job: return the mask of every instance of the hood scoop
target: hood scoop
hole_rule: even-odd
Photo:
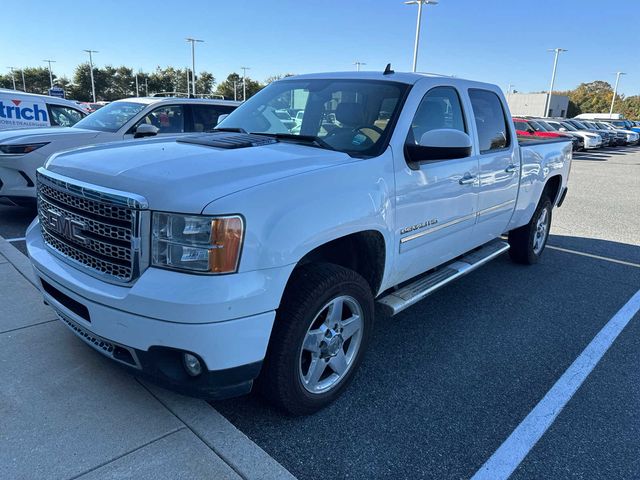
[[[224,149],[232,149],[254,147],[273,144],[279,142],[276,139],[260,135],[244,133],[222,132],[216,132],[204,134],[194,135],[178,138],[175,142],[193,144]]]

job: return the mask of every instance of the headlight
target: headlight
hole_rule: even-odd
[[[0,153],[7,155],[23,155],[29,153],[42,147],[48,144],[50,142],[45,142],[43,143],[37,143],[17,145],[0,145]]]
[[[229,216],[210,217],[190,215],[189,216],[154,212],[152,219],[152,265],[191,272],[216,274],[231,273],[237,271],[244,231],[244,221],[239,215]]]

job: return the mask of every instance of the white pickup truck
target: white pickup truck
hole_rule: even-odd
[[[27,231],[28,251],[44,298],[68,327],[93,348],[121,364],[172,389],[211,399],[246,394],[255,386],[268,399],[291,414],[308,414],[330,403],[349,385],[372,336],[375,301],[393,316],[453,280],[507,251],[517,263],[536,264],[547,242],[553,208],[560,205],[566,195],[572,148],[570,140],[519,144],[504,97],[498,86],[441,76],[391,72],[368,72],[303,75],[274,82],[230,114],[213,133],[173,139],[150,139],[53,155],[37,175],[39,217]],[[299,126],[284,125],[279,110],[303,117]]]

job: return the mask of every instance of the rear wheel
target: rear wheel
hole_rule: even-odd
[[[272,403],[293,415],[310,414],[324,407],[336,399],[351,381],[368,343],[372,328],[374,311],[373,298],[369,285],[360,275],[348,269],[333,264],[313,264],[301,267],[294,272],[277,315],[263,369],[257,385],[262,394]]]
[[[540,202],[529,223],[519,228],[509,232],[508,241],[510,245],[509,253],[512,260],[517,263],[528,264],[533,264],[537,263],[546,245],[550,229],[552,216],[552,204],[550,199],[545,196]]]

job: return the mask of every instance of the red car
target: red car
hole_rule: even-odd
[[[534,120],[518,118],[512,118],[516,129],[517,135],[526,136],[548,137],[550,138],[567,137],[566,135],[554,132],[547,131],[539,124]]]

